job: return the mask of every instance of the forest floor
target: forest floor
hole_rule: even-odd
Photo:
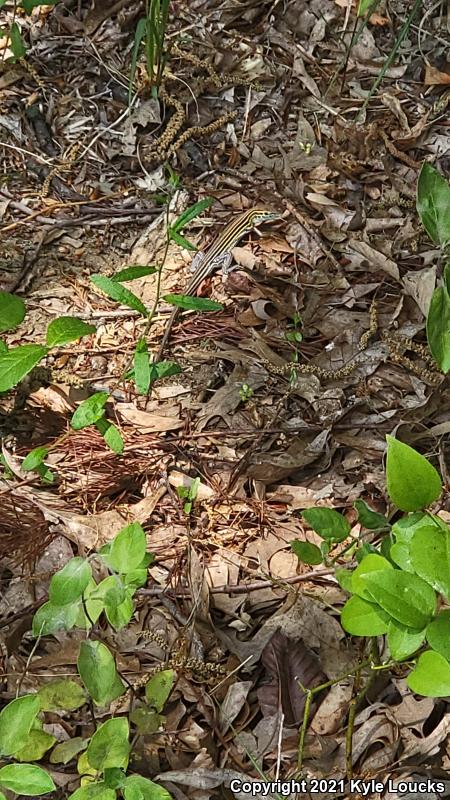
[[[332,681],[311,710],[300,760],[306,777],[342,780],[350,774],[382,780],[445,776],[450,764],[448,704],[409,693],[402,669],[374,680],[359,665],[367,659],[363,644],[343,634],[338,615],[346,596],[330,566],[301,564],[291,542],[323,543],[302,517],[302,509],[323,506],[344,513],[355,541],[378,542],[381,534],[363,530],[354,502],[360,499],[380,514],[393,515],[385,492],[385,434],[392,434],[432,459],[447,485],[450,386],[426,353],[426,316],[440,271],[440,253],[421,225],[416,208],[417,179],[425,160],[448,175],[449,25],[443,3],[380,2],[364,26],[350,0],[275,1],[217,0],[172,3],[166,40],[165,104],[154,97],[141,54],[133,70],[135,30],[144,10],[140,2],[87,4],[68,1],[15,13],[27,51],[21,60],[11,60],[5,35],[0,76],[2,175],[0,182],[0,290],[21,296],[28,310],[22,323],[4,336],[9,347],[44,343],[48,324],[57,317],[75,316],[96,327],[92,334],[57,349],[11,393],[0,398],[4,474],[0,499],[0,554],[2,558],[3,699],[13,699],[16,689],[34,691],[48,678],[76,674],[77,649],[86,632],[70,630],[35,642],[31,635],[31,615],[47,597],[50,576],[71,557],[96,552],[129,522],[140,522],[154,557],[146,586],[135,593],[136,613],[124,629],[97,622],[94,633],[115,652],[117,668],[129,681],[159,663],[174,664],[186,637],[203,662],[225,666],[225,675],[197,674],[183,660],[160,730],[140,736],[133,754],[132,770],[163,785],[178,800],[228,796],[231,779],[287,779],[296,773],[305,697],[298,686]],[[164,358],[177,364],[143,396],[123,376],[140,336],[156,354],[168,317],[167,294],[184,292],[193,253],[167,237],[167,228],[188,208],[208,197],[215,201],[182,231],[200,249],[238,212],[258,205],[280,211],[280,218],[246,235],[233,250],[234,269],[225,277],[217,273],[201,285],[199,293],[221,303],[222,311],[184,314],[177,319]],[[122,455],[114,452],[94,425],[75,430],[69,424],[77,405],[97,391],[111,392],[105,411],[125,442]],[[149,331],[141,313],[104,295],[90,279],[137,265],[161,268],[125,284],[154,314]],[[89,734],[93,720],[86,706],[51,722],[56,741]],[[22,459],[34,447],[47,447],[53,484],[21,470]],[[63,798],[78,785],[75,766],[49,765]],[[351,753],[346,739],[349,703],[370,678],[370,690],[355,709]],[[7,25],[13,22],[13,2],[2,8]],[[345,552],[338,563],[349,566],[353,556]],[[401,42],[402,29],[409,14],[413,17]],[[371,797],[400,797],[395,790]],[[164,638],[166,651],[149,634]]]

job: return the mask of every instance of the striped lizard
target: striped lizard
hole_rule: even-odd
[[[203,281],[217,270],[221,269],[226,272],[232,261],[231,251],[242,238],[256,226],[262,223],[280,219],[283,214],[263,207],[254,207],[233,218],[205,251],[199,251],[194,257],[190,268],[195,272],[182,294],[189,296],[193,296]],[[155,361],[159,361],[170,336],[173,325],[181,311],[181,307],[176,307],[169,318]]]

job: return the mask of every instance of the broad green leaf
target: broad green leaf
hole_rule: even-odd
[[[302,516],[318,535],[327,540],[333,540],[339,543],[348,537],[351,527],[347,520],[340,514],[333,509],[325,508],[310,508],[302,512]]]
[[[25,46],[21,35],[20,30],[16,22],[13,22],[10,27],[10,31],[11,49],[15,58],[20,59],[25,57],[27,51]]]
[[[105,442],[112,451],[119,455],[123,454],[125,444],[120,432],[116,426],[104,417],[100,417],[94,424],[104,438]]]
[[[181,367],[175,362],[167,361],[161,361],[156,364],[152,364],[152,381],[157,379],[161,379],[167,377],[178,374],[182,371]]]
[[[378,4],[378,0],[360,0],[357,13],[357,17],[362,17],[366,15],[370,10],[370,12],[374,10]]]
[[[108,604],[120,604],[125,600],[126,592],[123,582],[120,576],[116,575],[112,575],[107,577],[101,581],[91,595],[91,599],[99,599]]]
[[[106,785],[110,788],[117,789],[122,787],[125,783],[126,777],[125,772],[121,769],[115,767],[111,767],[104,770],[104,781]]]
[[[147,567],[143,568],[139,568],[131,571],[127,573],[122,576],[125,587],[130,589],[133,592],[138,588],[144,587],[147,583],[148,573]]]
[[[450,664],[443,656],[432,650],[422,653],[419,657],[416,665],[407,678],[407,684],[411,691],[422,696],[431,697],[445,697],[450,695]]]
[[[38,695],[42,711],[57,711],[62,710],[69,711],[73,711],[83,706],[86,702],[86,694],[82,687],[74,681],[69,679],[61,679],[52,681],[43,685],[38,691]]]
[[[426,458],[412,448],[387,434],[387,462],[386,469],[387,491],[392,502],[401,510],[406,512],[419,510],[428,506],[438,499],[442,490],[441,478],[435,468],[428,462]]]
[[[450,298],[448,290],[446,286],[435,288],[431,301],[426,321],[427,339],[432,356],[443,373],[446,375],[450,368]]]
[[[319,548],[315,545],[309,542],[297,540],[295,540],[290,543],[292,551],[293,551],[300,561],[309,565],[314,565],[321,564],[323,561],[322,554]]]
[[[105,276],[98,274],[93,274],[91,280],[95,286],[105,293],[109,297],[114,300],[141,313],[144,317],[148,317],[148,310],[139,298],[133,293],[124,287],[119,283]]]
[[[381,570],[394,569],[391,563],[386,559],[380,555],[376,554],[368,554],[361,562],[352,574],[352,578],[351,591],[355,594],[371,603],[373,598],[366,588],[365,579],[367,574]]]
[[[104,409],[109,397],[109,392],[96,392],[80,404],[74,413],[71,420],[71,427],[75,430],[79,430],[97,422],[104,414]]]
[[[140,567],[145,556],[146,550],[146,536],[141,524],[137,522],[133,522],[121,530],[115,537],[112,542],[108,558],[109,565],[118,573],[126,573]]]
[[[48,347],[54,347],[66,344],[96,332],[96,326],[88,324],[82,320],[75,317],[63,316],[52,321],[47,328],[46,341]]]
[[[57,740],[54,736],[42,730],[31,730],[30,732],[23,742],[21,748],[14,753],[14,759],[20,762],[26,762],[40,760],[50,748],[54,745]]]
[[[116,282],[123,282],[130,281],[154,274],[159,271],[157,267],[135,265],[125,268],[112,276],[111,279]]]
[[[116,800],[117,795],[115,790],[110,788],[103,782],[91,782],[78,789],[69,796],[68,800]]]
[[[218,311],[223,309],[223,305],[207,298],[198,297],[186,295],[169,294],[163,296],[163,300],[182,309],[188,310],[192,310],[200,312]]]
[[[177,219],[172,226],[172,230],[178,232],[183,229],[186,225],[210,207],[214,203],[214,198],[208,197],[197,202],[184,211]]]
[[[102,771],[109,767],[114,767],[126,769],[128,765],[130,746],[128,741],[129,731],[128,720],[124,717],[118,717],[108,720],[100,725],[92,737],[86,752],[86,754],[89,764],[98,771]]]
[[[10,764],[0,768],[0,785],[18,794],[29,796],[39,796],[49,792],[56,791],[56,787],[52,779],[45,770],[36,765],[28,764]]]
[[[428,162],[423,163],[419,176],[417,190],[417,210],[423,225],[433,242],[444,248],[450,243],[450,187],[448,181]]]
[[[104,600],[94,597],[98,587],[95,580],[91,580],[85,590],[83,596],[83,603],[78,603],[78,611],[75,626],[88,630],[97,622],[104,608]]]
[[[55,605],[48,601],[41,606],[36,613],[33,618],[32,628],[33,636],[38,637],[38,636],[51,635],[60,630],[69,630],[75,626],[80,607],[79,601],[63,606]]]
[[[147,343],[145,339],[140,339],[137,344],[134,355],[134,377],[138,393],[145,396],[149,390],[151,382],[151,369]]]
[[[0,333],[16,328],[24,319],[26,311],[25,303],[20,298],[7,292],[0,291]]]
[[[95,703],[100,706],[105,706],[124,692],[124,686],[117,673],[114,658],[106,646],[102,642],[94,641],[81,641],[77,665],[79,674],[85,686]]]
[[[155,733],[160,729],[164,722],[164,717],[163,717],[153,709],[145,707],[134,708],[130,715],[130,722],[136,726],[137,732],[140,735],[151,735]]]
[[[340,587],[345,591],[352,593],[352,573],[349,569],[338,567],[336,567],[335,572],[335,577]]]
[[[48,348],[40,345],[31,344],[27,344],[10,349],[5,353],[0,354],[0,392],[4,392],[8,391],[19,383],[48,353]]]
[[[394,619],[389,622],[387,637],[390,653],[392,657],[395,661],[401,661],[409,657],[418,650],[421,646],[425,638],[425,629],[421,630],[415,630],[402,625]]]
[[[134,604],[130,592],[125,591],[125,596],[121,604],[105,602],[105,614],[110,624],[117,630],[119,630],[127,625],[130,621],[134,612]]]
[[[72,603],[81,597],[89,582],[92,578],[92,569],[88,561],[84,558],[78,556],[69,560],[66,565],[52,576],[49,588],[49,601],[54,605],[64,606]]]
[[[450,599],[450,532],[440,530],[436,527],[430,526],[423,526],[416,531],[412,539],[410,549],[411,562],[415,573],[425,580],[447,599]]]
[[[389,618],[378,606],[373,603],[368,602],[357,596],[352,596],[345,604],[341,613],[341,624],[344,629],[352,635],[359,636],[377,636],[385,634],[388,630]]]
[[[414,512],[403,517],[396,522],[392,527],[392,536],[395,541],[390,548],[389,555],[392,560],[405,571],[414,572],[411,559],[410,550],[412,539],[416,531],[423,526],[432,526],[439,527],[432,515],[426,512]]]
[[[372,510],[363,500],[356,500],[353,505],[358,513],[358,522],[365,528],[372,530],[380,530],[389,527],[389,521],[381,514]]]
[[[21,746],[25,740],[40,710],[40,702],[37,695],[25,695],[9,702],[0,713],[0,755],[7,756],[13,755]]]
[[[450,610],[443,610],[438,615],[428,626],[426,630],[426,638],[431,648],[441,654],[446,660],[450,662]]]
[[[394,619],[406,626],[420,630],[427,626],[435,612],[436,606],[436,594],[429,584],[416,575],[393,569],[388,569],[369,573],[360,577],[375,602]]]
[[[175,674],[173,668],[156,673],[153,677],[150,678],[145,687],[145,694],[147,702],[150,706],[154,708],[157,712],[161,712],[171,693],[173,686]]]
[[[173,800],[172,795],[163,787],[141,776],[127,776],[124,788],[122,790],[125,800]]]
[[[53,764],[67,764],[76,757],[79,753],[84,751],[88,745],[88,740],[81,737],[75,737],[56,745],[53,749],[49,757],[49,761]]]
[[[29,452],[22,463],[21,468],[24,471],[31,471],[35,470],[42,465],[43,461],[47,458],[49,452],[48,448],[44,446],[40,446],[35,448]]]

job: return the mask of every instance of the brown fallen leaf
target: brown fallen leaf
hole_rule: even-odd
[[[262,651],[261,659],[267,673],[271,678],[270,682],[258,688],[257,693],[261,710],[264,716],[273,716],[281,709],[284,715],[284,721],[287,726],[297,725],[302,721],[306,698],[306,694],[302,687],[309,689],[319,685],[327,680],[325,675],[321,669],[317,656],[309,650],[301,639],[296,640],[290,639],[279,628],[273,635]]]
[[[426,63],[425,67],[424,86],[439,85],[446,85],[450,84],[450,74],[443,72],[439,70],[435,67],[428,63]]]

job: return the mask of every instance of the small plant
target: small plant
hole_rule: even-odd
[[[179,365],[170,361],[152,362],[148,350],[146,337],[160,300],[160,277],[165,258],[159,266],[130,266],[109,277],[99,274],[92,275],[91,279],[94,285],[113,300],[137,311],[148,321],[143,335],[137,342],[132,360],[119,380],[132,379],[139,395],[147,395],[154,381],[180,372]],[[75,317],[58,317],[49,324],[46,335],[46,344],[28,344],[8,349],[6,343],[0,340],[0,393],[9,391],[16,386],[54,349],[96,332],[96,328]],[[94,425],[114,452],[121,454],[124,449],[124,442],[118,429],[106,418],[106,406],[111,392],[103,391],[93,394],[79,405],[71,418],[71,427],[75,430]],[[0,333],[13,330],[23,321],[26,313],[25,303],[18,297],[6,292],[0,292]],[[184,227],[213,203],[212,198],[205,198],[188,208],[167,230],[167,244],[171,241],[189,250],[197,250],[181,233]],[[123,284],[158,272],[157,293],[153,307],[148,309],[137,295],[126,288]],[[184,309],[193,309],[197,311],[215,311],[223,308],[220,304],[205,298],[172,294],[162,297],[166,302]],[[25,459],[24,469],[37,472],[45,482],[52,480],[52,472],[43,464],[49,452],[44,448],[38,448]]]
[[[177,493],[180,498],[186,500],[183,506],[183,510],[186,515],[190,514],[192,510],[193,504],[197,496],[198,490],[200,483],[200,478],[196,477],[192,482],[190,486],[188,487],[181,486],[177,488]]]
[[[112,717],[98,725],[90,738],[77,737],[58,743],[55,737],[44,730],[44,715],[78,710],[89,701],[102,709],[103,719],[109,705],[126,691],[127,687],[117,671],[113,655],[103,642],[88,638],[81,642],[77,662],[79,680],[60,679],[44,684],[36,693],[18,697],[3,708],[0,714],[0,756],[13,762],[0,767],[0,787],[25,796],[36,796],[57,790],[52,778],[45,768],[30,762],[41,760],[51,750],[50,763],[64,765],[76,758],[82,786],[70,795],[71,800],[115,800],[119,794],[126,800],[171,800],[171,796],[163,787],[139,775],[126,775],[132,746],[129,741],[130,724],[134,726],[135,735],[154,733],[165,723],[161,713],[173,688],[174,674],[172,669],[162,670],[149,679],[145,687],[145,700],[127,716]],[[148,566],[153,557],[146,550],[145,534],[139,523],[133,523],[118,533],[114,539],[89,559],[74,557],[52,577],[49,589],[49,601],[40,607],[33,620],[33,634],[40,637],[64,629],[79,627],[91,632],[102,612],[116,631],[128,624],[134,611],[133,596],[137,588],[146,584]],[[95,560],[112,573],[98,583],[94,580],[91,564]],[[0,800],[5,800],[4,794],[0,791]]]
[[[141,18],[136,27],[132,57],[130,81],[130,99],[140,49],[142,44],[145,56],[146,69],[151,88],[155,96],[160,86],[168,55],[164,46],[169,10],[169,0],[145,0],[145,17]]]
[[[438,500],[442,490],[442,481],[437,471],[423,456],[407,445],[388,435],[386,476],[388,495],[395,506],[405,515],[391,526],[387,519],[358,500],[355,504],[361,526],[373,531],[388,531],[378,547],[352,539],[346,550],[355,554],[358,565],[353,571],[338,567],[335,574],[340,584],[351,596],[345,604],[341,614],[341,624],[346,631],[355,636],[371,637],[386,636],[391,660],[386,665],[408,660],[412,668],[406,681],[412,691],[423,696],[442,697],[450,695],[450,611],[447,607],[450,599],[450,528],[443,520],[425,509]],[[325,563],[329,565],[336,562],[329,557],[333,547],[349,538],[350,524],[340,513],[326,508],[314,508],[303,512],[303,517],[323,540],[322,548],[307,542],[292,542],[292,549],[307,564]]]
[[[244,382],[239,390],[239,394],[240,398],[243,403],[248,403],[254,395],[254,391],[250,385]]]

